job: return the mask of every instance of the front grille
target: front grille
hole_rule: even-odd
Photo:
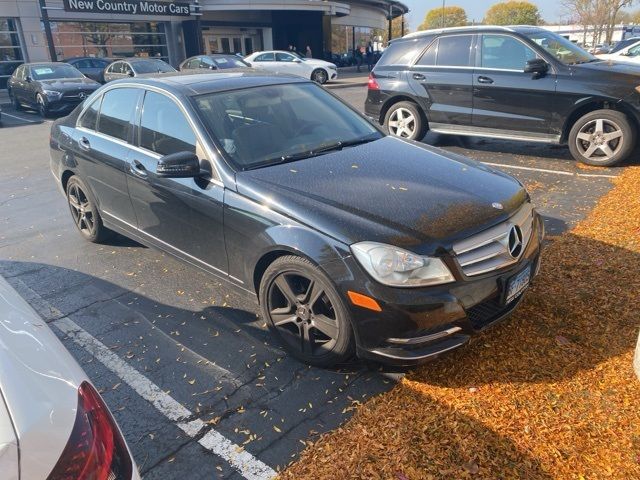
[[[474,328],[478,330],[483,328],[499,318],[513,310],[518,303],[518,302],[522,293],[507,305],[503,305],[498,296],[480,303],[466,310],[467,316]]]
[[[82,91],[77,91],[64,93],[63,96],[64,99],[80,101],[87,97],[93,93],[93,90],[84,90]],[[82,96],[79,94],[83,93],[84,95]]]
[[[456,259],[465,275],[473,276],[503,268],[516,263],[530,240],[533,228],[533,208],[531,204],[527,203],[507,221],[459,242],[452,246]],[[514,232],[513,227],[517,227],[522,235],[521,244],[517,250],[512,249]]]

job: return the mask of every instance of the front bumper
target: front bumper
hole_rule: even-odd
[[[395,288],[382,285],[370,279],[352,256],[344,260],[344,272],[339,272],[337,266],[329,274],[339,278],[338,286],[347,299],[347,291],[351,290],[374,298],[382,308],[382,312],[375,312],[348,303],[351,312],[359,357],[399,366],[411,366],[423,363],[443,353],[463,345],[475,334],[507,317],[514,311],[526,292],[522,293],[508,304],[503,303],[508,280],[529,267],[532,281],[539,271],[543,227],[541,217],[535,212],[533,232],[524,252],[518,262],[506,268],[473,277],[466,277],[452,260],[448,263],[456,278],[456,282],[440,286],[420,288]]]

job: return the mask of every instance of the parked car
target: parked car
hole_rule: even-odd
[[[491,27],[481,26],[417,32],[392,42],[371,74],[365,108],[367,115],[386,126],[392,134],[414,140],[422,140],[427,130],[443,134],[465,135],[568,145],[574,159],[588,164],[604,166],[616,165],[626,159],[634,149],[640,117],[640,70],[636,67],[599,60],[563,37],[539,27]]]
[[[610,52],[611,48],[612,47],[605,43],[603,44],[597,44],[591,47],[588,51],[590,53],[594,55],[606,54]]]
[[[89,478],[99,480],[115,479],[140,480],[137,468],[120,430],[103,400],[84,372],[47,325],[4,279],[0,277],[0,389],[0,473],[3,480],[31,479],[53,480]]]
[[[84,76],[80,71],[68,64],[56,62],[34,63],[20,65],[9,79],[7,85],[8,94],[16,110],[21,110],[24,106],[37,109],[42,117],[54,114],[66,113],[72,110],[99,87],[99,83]]]
[[[611,49],[608,53],[611,54],[615,53],[640,41],[640,37],[632,37],[630,38],[624,39],[615,43]]]
[[[200,55],[189,58],[182,62],[179,68],[180,71],[198,71],[202,72],[214,70],[220,70],[241,68],[251,68],[251,66],[241,58],[236,55],[230,54],[213,54],[209,55]]]
[[[618,50],[614,53],[605,54],[601,55],[597,55],[597,57],[603,60],[615,61],[616,62],[631,63],[640,64],[640,39],[630,44],[625,47]]]
[[[251,71],[149,78],[107,84],[73,114],[51,125],[51,166],[59,187],[65,193],[73,220],[84,239],[100,243],[114,230],[157,248],[202,269],[260,303],[264,319],[291,354],[313,365],[326,366],[342,362],[357,352],[360,357],[404,365],[415,364],[468,342],[469,336],[512,313],[538,269],[543,225],[519,181],[463,157],[385,134],[358,112],[315,83],[301,78]]]
[[[140,58],[129,58],[115,61],[108,66],[104,71],[104,83],[124,78],[137,77],[141,75],[155,75],[165,73],[176,72],[177,70],[161,59],[149,58],[142,57]]]
[[[64,60],[64,62],[73,66],[83,73],[86,76],[100,83],[104,83],[104,71],[108,65],[112,63],[116,59],[89,57],[75,57]]]
[[[338,78],[337,68],[335,64],[317,59],[308,59],[303,57],[295,52],[279,51],[265,51],[261,52],[256,52],[244,58],[252,67],[268,70],[272,72],[294,74],[321,84]]]

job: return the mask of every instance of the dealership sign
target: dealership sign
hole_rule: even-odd
[[[132,15],[148,15],[187,16],[191,15],[189,4],[180,2],[166,2],[146,0],[64,0],[64,9],[69,12],[86,13],[129,14]]]

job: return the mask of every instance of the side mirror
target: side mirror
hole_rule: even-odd
[[[133,71],[130,71],[126,74],[130,77],[134,77],[134,75],[135,75]]]
[[[163,156],[159,159],[156,171],[157,176],[165,178],[186,178],[195,177],[200,174],[200,162],[196,154],[192,152],[184,151]]]
[[[298,58],[294,59],[294,63],[302,63],[302,60],[300,59],[296,59]]]
[[[32,83],[33,81],[33,79],[31,75],[30,75],[26,77],[26,82],[28,83]]]
[[[549,66],[545,60],[538,58],[527,61],[524,71],[526,73],[530,73],[540,75],[546,74],[548,72]]]

